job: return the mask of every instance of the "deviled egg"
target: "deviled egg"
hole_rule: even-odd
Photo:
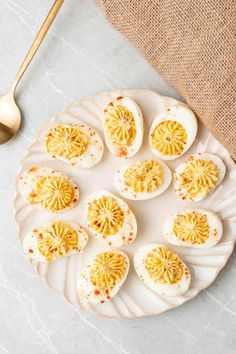
[[[19,189],[21,194],[23,198],[27,203],[40,209],[44,209],[51,212],[60,212],[73,207],[77,204],[79,197],[79,191],[78,187],[72,179],[63,174],[59,171],[51,168],[46,167],[32,166],[23,172],[19,178]]]
[[[195,248],[209,248],[214,246],[218,243],[222,236],[223,230],[222,222],[217,214],[212,211],[203,209],[185,209],[177,212],[173,214],[165,221],[164,226],[164,235],[167,241],[172,244],[179,246]]]
[[[57,124],[48,131],[45,137],[44,142],[45,147],[48,153],[53,157],[63,161],[73,166],[76,166],[84,168],[90,168],[100,162],[104,150],[104,146],[101,138],[97,132],[92,128],[85,124]]]
[[[23,242],[23,247],[28,257],[35,260],[39,262],[50,262],[64,256],[73,255],[71,254],[79,253],[83,251],[86,245],[88,240],[88,236],[84,229],[78,224],[73,222],[59,220],[51,223],[39,226],[34,228],[32,232],[27,235]]]
[[[118,157],[125,158],[130,157],[135,155],[140,148],[142,144],[143,136],[143,120],[142,113],[139,107],[136,102],[131,99],[126,97],[120,96],[108,104],[104,110],[103,123],[105,137],[106,143],[108,148],[112,154]]]
[[[80,296],[86,301],[92,303],[103,303],[113,298],[118,292],[125,281],[127,277],[129,269],[129,259],[127,255],[123,252],[116,250],[108,250],[100,253],[94,258],[90,264],[86,265],[84,269],[79,277],[78,284],[78,291]]]
[[[139,277],[144,284],[154,292],[161,295],[172,296],[179,296],[186,292],[189,288],[191,280],[191,275],[189,270],[185,263],[180,258],[178,255],[171,251],[163,245],[157,244],[148,244],[139,248],[134,257],[134,267]]]
[[[225,175],[226,168],[222,160],[218,156],[208,153],[200,153],[189,157],[176,168],[174,175],[175,190],[179,196],[183,200],[194,201],[198,201],[204,198],[221,183]]]
[[[197,131],[197,119],[195,115],[186,105],[182,104],[177,104],[166,108],[156,116],[152,124],[150,129],[149,138],[149,142],[152,152],[158,157],[165,160],[172,160],[177,158],[184,154],[190,147],[194,141],[196,137]]]
[[[89,196],[86,202],[86,218],[88,226],[92,233],[101,240],[104,240],[107,245],[115,248],[132,243],[136,237],[137,231],[137,224],[136,219],[132,211],[124,201],[108,191],[101,190]]]
[[[129,164],[124,166],[119,170],[115,176],[114,185],[118,192],[124,197],[128,199],[135,200],[145,200],[153,198],[159,195],[165,191],[169,186],[172,180],[172,174],[169,168],[161,161],[153,159],[149,159]]]

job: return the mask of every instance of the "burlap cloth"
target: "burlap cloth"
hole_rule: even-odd
[[[236,65],[236,0],[95,0],[103,9],[109,21],[133,43],[153,66],[185,99],[188,104],[211,132],[228,150],[236,160],[236,77],[235,73]]]

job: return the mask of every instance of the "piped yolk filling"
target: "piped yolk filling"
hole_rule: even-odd
[[[127,262],[123,255],[113,252],[105,252],[98,255],[95,259],[92,267],[90,273],[90,278],[91,282],[96,290],[104,292],[109,294],[119,281],[124,277],[127,267]]]
[[[176,237],[182,241],[187,242],[193,244],[199,244],[197,245],[204,244],[209,238],[210,232],[210,228],[208,222],[207,216],[196,212],[192,212],[184,214],[179,214],[174,221],[173,226],[173,230]]]
[[[88,145],[88,138],[77,126],[73,125],[70,126],[66,125],[57,125],[55,128],[51,129],[45,138],[45,143],[47,151],[53,156],[59,156],[69,160],[73,158],[79,157],[83,155],[87,149]]]
[[[43,176],[36,182],[35,187],[33,191],[30,195],[28,199],[30,204],[40,204],[44,208],[54,212],[62,210],[70,206],[74,200],[75,192],[74,194],[74,189],[70,182],[62,177]]]
[[[187,133],[184,127],[179,123],[173,120],[164,120],[157,125],[153,131],[151,137],[152,146],[161,153],[166,156],[171,156],[180,155],[183,151],[187,142]]]
[[[136,136],[136,126],[134,117],[131,111],[124,106],[113,106],[106,109],[105,114],[104,124],[105,126],[106,132],[112,144],[122,147],[130,146],[133,142]]]
[[[75,229],[68,224],[60,221],[57,221],[44,228],[40,231],[36,229],[34,232],[37,238],[37,243],[39,252],[45,257],[48,262],[49,262],[62,256],[64,256],[73,251],[78,250],[78,235]]]
[[[168,284],[172,285],[181,280],[183,273],[183,266],[181,261],[179,257],[174,253],[170,251],[164,247],[158,247],[149,252],[146,257],[145,262],[145,268],[149,275],[155,282],[164,284]]]
[[[130,187],[133,192],[138,193],[148,193],[155,192],[159,188],[163,181],[163,172],[162,168],[159,163],[155,160],[147,160],[133,164],[124,172],[124,184]]]
[[[108,197],[102,197],[95,200],[90,203],[88,207],[88,212],[87,216],[89,223],[90,227],[91,227],[99,233],[102,234],[105,238],[109,236],[114,235],[121,229],[124,223],[124,213],[120,206],[119,206],[114,198]]]
[[[180,173],[180,181],[179,186],[180,190],[184,189],[187,196],[191,199],[195,197],[205,195],[215,188],[219,179],[220,171],[216,164],[211,160],[190,158],[186,165],[184,171]]]

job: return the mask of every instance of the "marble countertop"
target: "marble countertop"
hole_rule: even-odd
[[[67,104],[84,96],[107,90],[118,88],[148,88],[156,90],[162,94],[179,97],[128,42],[110,26],[91,0],[66,0],[60,13],[53,27],[48,34],[40,50],[23,79],[17,91],[17,100],[25,117],[19,133],[10,143],[0,147],[0,353],[45,354],[49,353],[70,354],[76,353],[87,354],[99,353],[148,354],[191,354],[227,354],[236,353],[236,258],[234,254],[225,268],[211,287],[204,291],[196,298],[183,306],[157,317],[143,318],[135,320],[102,319],[90,314],[81,312],[69,305],[52,293],[34,273],[27,262],[19,245],[13,213],[13,183],[20,161],[39,127],[53,115]],[[52,2],[48,0],[0,0],[0,95],[7,91],[22,60]]]

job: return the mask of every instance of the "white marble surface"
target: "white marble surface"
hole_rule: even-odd
[[[0,353],[46,354],[50,353],[71,354],[75,353],[88,354],[98,353],[107,354],[115,353],[150,354],[158,353],[163,354],[212,354],[228,354],[236,352],[236,265],[235,254],[212,286],[192,301],[181,307],[157,317],[134,320],[102,319],[90,314],[80,312],[63,301],[50,291],[32,271],[19,246],[13,214],[13,183],[21,159],[40,125],[70,102],[84,96],[115,88],[152,88],[161,93],[178,97],[177,93],[164,82],[128,42],[111,28],[91,0],[65,0],[65,4],[37,56],[22,81],[17,92],[18,102],[24,115],[24,121],[17,137],[6,145],[0,147]],[[52,2],[48,0],[0,0],[0,95],[7,91],[17,69]]]

